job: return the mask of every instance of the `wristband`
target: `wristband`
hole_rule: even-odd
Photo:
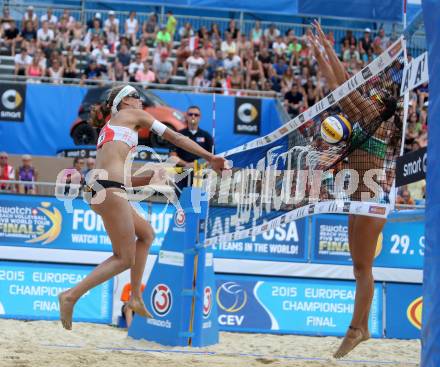
[[[167,126],[161,122],[157,120],[154,120],[151,127],[151,131],[158,135],[158,136],[162,136],[167,128]]]

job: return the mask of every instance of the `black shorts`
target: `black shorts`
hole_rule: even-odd
[[[85,190],[83,191],[87,193],[91,193],[92,199],[97,193],[97,192],[103,189],[112,188],[117,188],[121,189],[126,190],[124,184],[115,181],[107,180],[96,180],[96,181],[89,185],[85,185]]]

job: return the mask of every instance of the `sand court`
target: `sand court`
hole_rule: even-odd
[[[201,348],[168,347],[142,340],[134,340],[128,337],[125,330],[106,325],[82,323],[74,323],[72,332],[65,331],[59,322],[51,321],[33,321],[29,322],[3,319],[0,322],[0,367],[57,367],[61,366],[90,367],[94,366],[111,367],[121,366],[134,367],[160,367],[177,366],[181,367],[200,366],[227,367],[290,366],[294,367],[349,366],[395,366],[408,367],[419,366],[420,342],[416,340],[402,340],[372,339],[362,344],[352,353],[342,360],[334,360],[331,356],[338,345],[340,339],[332,337],[311,337],[292,335],[221,333],[219,345]]]

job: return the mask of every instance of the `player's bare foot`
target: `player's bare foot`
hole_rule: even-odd
[[[137,314],[144,317],[148,318],[152,318],[152,316],[148,310],[147,310],[142,298],[138,298],[132,296],[126,305],[130,308]]]
[[[72,321],[73,309],[75,304],[75,300],[66,293],[68,292],[61,292],[58,296],[59,302],[60,314],[60,318],[62,325],[65,329],[70,330],[72,329]]]
[[[364,331],[359,328],[355,328],[350,326],[341,344],[338,349],[333,355],[333,357],[338,359],[343,357],[355,348],[360,343],[369,339],[370,335],[368,331]]]

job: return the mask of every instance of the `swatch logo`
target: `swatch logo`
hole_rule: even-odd
[[[423,299],[424,298],[420,297],[416,299],[408,306],[407,313],[407,317],[411,324],[415,327],[420,330],[422,325],[422,313]]]

